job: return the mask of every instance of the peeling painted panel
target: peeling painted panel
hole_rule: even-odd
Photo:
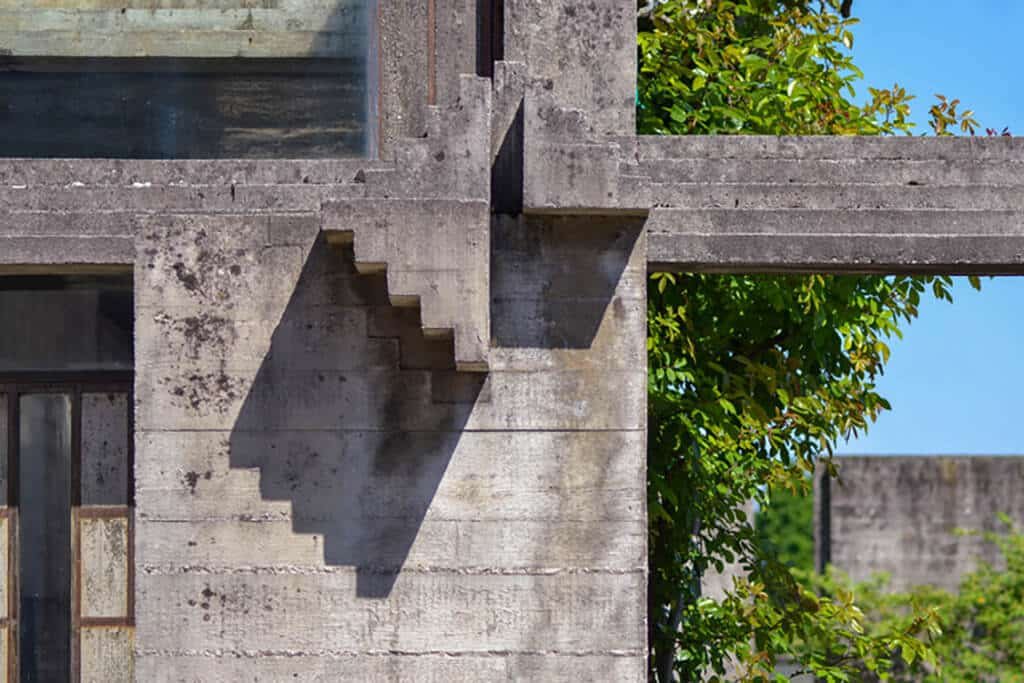
[[[128,501],[128,399],[125,393],[104,393],[100,394],[82,394],[81,499],[83,505],[126,505]]]
[[[130,683],[133,679],[133,629],[129,627],[86,627],[81,630],[80,660],[81,664],[80,683]]]
[[[9,518],[5,516],[0,518],[0,619],[5,619],[9,617],[9,571],[10,533]]]
[[[127,518],[80,518],[81,594],[81,617],[86,618],[128,618],[128,549],[129,539]]]
[[[8,446],[9,434],[7,421],[8,419],[8,399],[6,394],[0,393],[0,506],[6,506],[8,493],[8,478],[7,474],[8,470]]]
[[[6,683],[10,680],[8,676],[9,670],[9,663],[8,659],[10,634],[8,627],[4,626],[0,628],[0,683]]]

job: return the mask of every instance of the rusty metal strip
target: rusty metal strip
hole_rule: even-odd
[[[80,682],[80,648],[81,640],[80,633],[81,611],[81,537],[79,507],[73,505],[71,519],[72,523],[71,542],[72,581],[71,598],[71,627],[70,670],[72,681],[76,683]]]
[[[82,412],[82,388],[80,384],[75,384],[72,393],[71,456],[70,468],[71,489],[70,493],[72,533],[71,543],[72,583],[71,597],[72,611],[70,659],[70,670],[72,681],[78,683],[81,679],[80,625],[81,617],[82,575],[80,509],[81,504]]]
[[[126,442],[127,446],[127,482],[126,503],[129,508],[134,508],[135,504],[135,470],[134,466],[135,458],[135,424],[134,420],[135,414],[135,394],[133,384],[129,384],[127,388],[127,438]]]
[[[133,620],[122,617],[80,617],[80,628],[134,628]]]
[[[127,520],[131,515],[131,509],[124,504],[119,506],[80,506],[78,509],[78,514],[81,519],[97,519],[101,520],[122,518]]]
[[[0,507],[0,519],[6,520],[7,549],[6,586],[7,603],[6,608],[6,616],[0,619],[0,627],[10,628],[15,625],[14,594],[12,585],[15,568],[12,559],[14,555],[13,548],[13,542],[14,538],[13,527],[16,523],[17,517],[14,510],[9,507]]]
[[[126,577],[127,589],[126,600],[126,622],[134,628],[135,606],[135,520],[133,512],[129,509],[128,518],[126,560],[127,566]]]
[[[15,508],[18,504],[19,458],[18,458],[20,434],[18,408],[19,395],[15,387],[10,387],[8,391],[7,413],[8,425],[8,448],[7,452],[8,460],[8,505]]]
[[[87,391],[109,391],[108,387],[120,387],[119,391],[124,391],[126,386],[130,386],[133,381],[134,375],[132,371],[80,371],[16,372],[0,372],[0,384],[15,385],[19,391],[30,391],[34,393],[41,393],[46,389],[60,388],[63,392],[70,392],[76,383],[87,386]]]

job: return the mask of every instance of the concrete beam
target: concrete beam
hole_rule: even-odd
[[[543,88],[531,85],[526,97],[524,206],[527,213],[647,215],[650,270],[890,272],[1005,273],[1024,273],[1024,143],[1014,138],[977,138],[707,137],[663,137],[603,138],[596,133],[585,111],[559,106]]]

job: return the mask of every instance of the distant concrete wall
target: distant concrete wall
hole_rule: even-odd
[[[868,579],[873,572],[890,572],[894,591],[925,583],[953,590],[965,572],[972,570],[979,560],[996,561],[996,549],[975,536],[954,535],[955,528],[987,531],[1003,528],[995,516],[1002,512],[1024,525],[1024,457],[940,456],[849,456],[838,458],[840,480],[830,482],[820,474],[816,482],[816,543],[819,565],[828,562],[849,573],[856,580]]]

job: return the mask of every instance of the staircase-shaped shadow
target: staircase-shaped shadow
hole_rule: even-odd
[[[486,374],[456,372],[451,338],[425,339],[416,308],[392,308],[384,274],[359,275],[355,267],[351,248],[329,247],[321,237],[312,248],[232,431],[230,463],[233,468],[259,468],[261,496],[266,500],[291,501],[293,531],[322,536],[325,564],[351,566],[357,570],[357,596],[371,598],[387,597],[407,558],[454,452],[464,426],[486,380]]]

